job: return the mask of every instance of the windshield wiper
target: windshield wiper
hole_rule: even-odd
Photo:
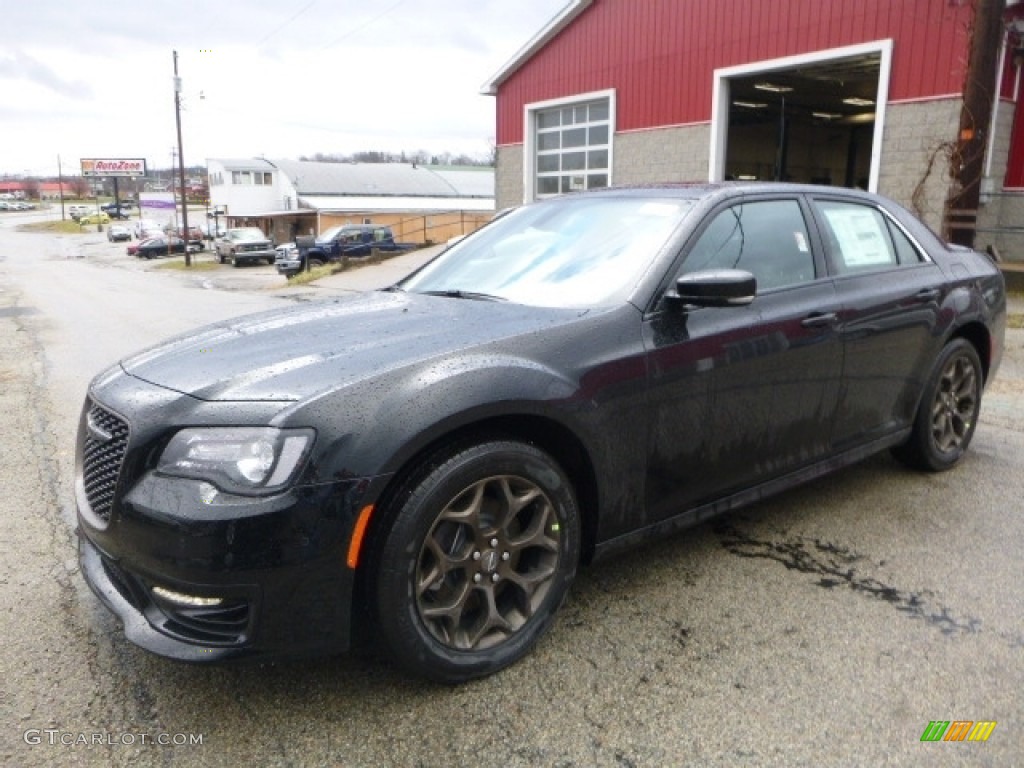
[[[505,302],[508,300],[504,297],[480,292],[469,291],[460,289],[446,289],[442,290],[436,290],[418,291],[424,295],[439,296],[453,298]]]

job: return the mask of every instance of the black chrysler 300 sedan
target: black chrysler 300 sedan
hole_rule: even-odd
[[[1006,311],[1003,279],[984,254],[944,244],[910,214],[885,199],[853,191],[793,185],[751,184],[609,190],[545,200],[507,213],[387,290],[242,318],[170,340],[102,372],[89,387],[78,440],[77,491],[82,569],[95,593],[122,619],[128,639],[157,654],[190,661],[341,651],[366,627],[407,670],[450,683],[492,673],[523,657],[548,627],[581,562],[645,537],[672,531],[887,449],[910,465],[933,471],[952,468],[966,451],[978,419],[982,390],[1001,360]]]

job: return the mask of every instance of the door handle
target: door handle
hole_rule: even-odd
[[[937,300],[940,296],[940,290],[936,288],[921,289],[915,296],[915,300],[923,303]]]
[[[812,328],[830,326],[835,324],[837,320],[837,314],[834,312],[826,313],[814,313],[802,320],[801,325],[806,328]]]

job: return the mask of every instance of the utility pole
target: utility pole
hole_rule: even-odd
[[[181,196],[182,218],[182,235],[185,246],[185,267],[191,267],[191,256],[188,246],[188,225],[187,200],[184,171],[183,148],[180,113],[181,99],[181,80],[178,74],[178,53],[173,50],[175,114],[177,134],[179,186]]]
[[[949,241],[972,248],[975,241],[981,182],[984,172],[984,159],[986,146],[991,139],[991,113],[1000,85],[997,79],[996,69],[1001,39],[1004,32],[1002,17],[1006,0],[977,0],[972,27],[968,63],[958,135],[950,173],[954,183],[954,190],[950,193],[946,206],[944,227]]]
[[[58,175],[58,188],[61,205],[62,221],[65,220],[65,205],[63,189],[63,178],[60,154],[57,155]]]

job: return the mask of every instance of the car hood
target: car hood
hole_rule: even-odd
[[[206,401],[299,401],[328,389],[334,389],[442,355],[478,347],[500,339],[537,333],[594,311],[541,308],[495,302],[391,292],[373,292],[329,302],[319,302],[239,318],[179,336],[122,361],[121,366],[129,375]]]

